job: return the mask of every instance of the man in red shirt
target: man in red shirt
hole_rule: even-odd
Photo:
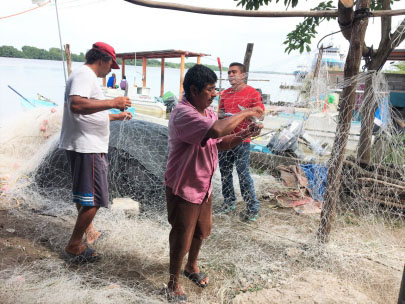
[[[260,203],[256,197],[253,180],[249,172],[250,162],[250,138],[247,138],[239,145],[230,150],[219,153],[219,165],[221,174],[222,188],[222,193],[224,197],[224,204],[221,210],[226,213],[235,209],[236,198],[233,185],[233,177],[232,175],[234,163],[236,166],[242,196],[247,205],[246,220],[253,221],[257,219],[260,206]],[[234,62],[230,64],[228,72],[228,77],[231,87],[222,92],[218,108],[219,118],[221,118],[238,113],[244,108],[246,109],[258,106],[264,110],[264,107],[260,93],[252,87],[246,84],[246,70],[243,64]],[[234,131],[236,133],[248,127],[250,121],[243,120]]]

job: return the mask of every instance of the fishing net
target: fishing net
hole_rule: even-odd
[[[312,303],[315,296],[321,303],[394,303],[398,295],[405,256],[405,211],[403,108],[390,106],[389,84],[382,73],[361,73],[356,79],[331,81],[327,67],[322,67],[317,78],[304,77],[293,85],[303,87],[297,104],[267,104],[262,135],[252,139],[250,147],[250,170],[260,207],[259,218],[253,222],[246,221],[247,204],[241,194],[237,169],[233,167],[233,184],[236,196],[235,209],[224,214],[221,175],[218,169],[212,177],[214,214],[212,235],[203,243],[199,258],[200,267],[210,275],[210,286],[201,293],[187,278],[180,281],[191,303],[284,303],[297,302]],[[78,213],[71,201],[71,180],[64,152],[57,149],[61,120],[62,108],[42,108],[23,113],[21,117],[2,123],[0,142],[1,209],[9,220],[3,226],[2,248],[15,248],[17,255],[23,253],[12,240],[29,239],[26,247],[35,246],[52,255],[9,266],[4,258],[1,263],[0,299],[2,303],[27,303],[34,299],[42,303],[71,303],[75,302],[108,303],[158,303],[166,300],[162,290],[168,279],[169,248],[168,239],[170,228],[167,220],[163,178],[167,157],[167,120],[137,115],[130,121],[112,122],[109,149],[109,182],[111,209],[99,211],[94,221],[96,228],[104,231],[104,237],[93,246],[104,258],[93,265],[77,267],[66,262],[62,255]],[[338,93],[356,80],[359,85],[353,118],[363,117],[369,112],[379,110],[373,137],[371,163],[366,166],[356,161],[361,123],[353,119],[350,125],[343,166],[336,211],[329,242],[321,245],[316,237],[319,227],[332,148],[338,123],[338,110],[342,100]],[[130,198],[133,205],[139,202],[140,214],[119,208],[118,198]],[[373,89],[364,91],[360,86],[370,81]],[[6,228],[16,231],[4,232]]]

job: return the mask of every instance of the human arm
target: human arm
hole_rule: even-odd
[[[217,138],[225,136],[230,134],[241,122],[247,118],[251,117],[255,117],[260,118],[263,114],[263,110],[259,107],[252,107],[254,108],[249,108],[242,111],[230,117],[216,121],[207,133],[205,137],[206,139],[211,138]]]
[[[118,114],[109,114],[109,117],[110,121],[121,120],[128,120],[132,119],[132,114],[129,112],[122,112]]]
[[[131,102],[130,102],[129,98],[124,96],[115,98],[110,100],[102,100],[90,99],[82,97],[77,95],[72,95],[74,96],[70,96],[71,100],[70,108],[73,113],[78,114],[86,115],[87,114],[92,114],[98,112],[115,108],[122,110],[125,110],[126,108],[131,106]]]
[[[259,135],[263,126],[262,124],[251,123],[248,127],[248,128],[235,134],[228,135],[222,138],[222,141],[217,144],[218,151],[222,151],[229,150],[242,143],[246,138],[253,137]]]

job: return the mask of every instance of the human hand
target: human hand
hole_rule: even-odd
[[[129,112],[120,112],[122,113],[116,114],[116,120],[128,120],[132,119],[132,114]]]
[[[248,127],[247,129],[249,134],[248,137],[255,137],[259,135],[263,127],[263,124],[261,123],[251,123]]]
[[[262,108],[260,107],[252,107],[254,108],[249,108],[246,110],[250,110],[249,113],[251,116],[256,117],[260,119],[263,118],[264,112]]]
[[[122,111],[126,110],[127,108],[131,106],[131,102],[129,98],[125,96],[120,96],[122,97],[117,97],[112,100],[113,102],[113,108],[116,108],[121,110]]]

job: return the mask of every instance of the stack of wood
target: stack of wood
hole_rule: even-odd
[[[343,167],[342,182],[343,190],[347,193],[354,197],[362,198],[364,201],[385,206],[405,210],[405,191],[404,168],[400,167],[400,168],[389,167],[380,165],[376,166],[368,166],[363,168],[357,164],[353,158],[348,157],[344,162]]]

